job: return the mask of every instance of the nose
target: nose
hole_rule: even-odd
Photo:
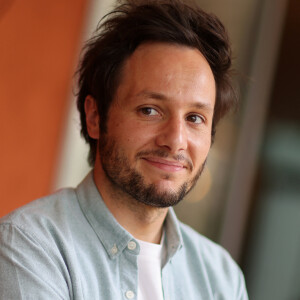
[[[159,130],[159,131],[156,138],[156,143],[158,146],[166,148],[171,154],[176,154],[180,151],[185,150],[187,149],[188,141],[187,133],[184,120],[180,120],[179,118],[173,118],[166,121]]]

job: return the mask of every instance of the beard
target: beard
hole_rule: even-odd
[[[137,201],[144,204],[155,207],[166,207],[173,206],[180,202],[189,191],[194,187],[204,168],[206,161],[206,159],[193,178],[181,184],[177,190],[169,189],[171,190],[161,192],[154,183],[147,184],[142,174],[141,174],[129,164],[129,160],[123,150],[119,147],[114,139],[107,136],[107,134],[103,134],[99,142],[99,150],[101,165],[108,179],[114,188],[130,196]],[[136,159],[150,155],[165,158],[170,157],[167,151],[162,150],[158,150],[142,151],[136,154]],[[192,171],[193,167],[192,163],[181,155],[172,156],[172,159],[178,161],[185,161],[187,166],[187,170]],[[166,174],[163,179],[169,179],[171,175]]]

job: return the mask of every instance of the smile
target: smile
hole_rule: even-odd
[[[165,159],[154,157],[147,157],[142,159],[146,161],[146,162],[155,167],[164,171],[171,172],[178,172],[183,170],[187,168],[186,167],[184,164],[177,161],[170,161]]]

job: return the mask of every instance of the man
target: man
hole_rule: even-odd
[[[0,260],[0,299],[171,299],[247,299],[243,276],[237,266],[224,250],[177,220],[171,207],[179,202],[195,184],[204,167],[218,120],[231,108],[235,101],[228,74],[231,62],[227,36],[223,26],[216,17],[207,14],[195,6],[185,4],[178,0],[139,0],[124,2],[108,16],[96,35],[87,45],[79,70],[79,83],[78,106],[81,118],[83,136],[90,145],[90,161],[94,169],[76,189],[64,189],[50,196],[33,202],[2,219],[0,230],[1,241]]]

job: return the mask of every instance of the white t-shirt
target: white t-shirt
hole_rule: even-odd
[[[138,240],[140,247],[140,251],[137,262],[138,264],[138,300],[163,300],[163,294],[161,276],[161,270],[163,254],[163,245],[164,233],[160,244],[156,244],[150,243],[144,241]]]

